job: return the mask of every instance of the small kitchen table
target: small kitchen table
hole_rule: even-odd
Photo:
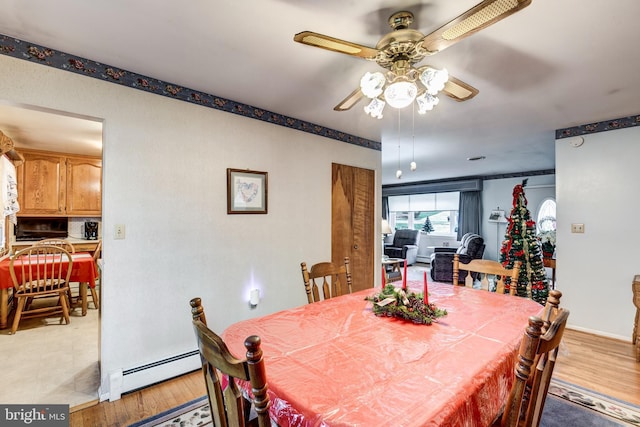
[[[80,295],[82,299],[82,316],[86,315],[88,302],[87,299],[87,285],[94,289],[96,284],[96,279],[98,275],[96,266],[92,255],[87,252],[78,252],[80,253],[71,254],[72,258],[72,269],[70,282],[80,282]],[[8,257],[0,261],[0,329],[7,328],[7,321],[9,310],[8,291],[14,287],[10,272],[10,258]]]

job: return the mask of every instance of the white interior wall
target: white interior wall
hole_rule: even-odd
[[[640,223],[637,216],[640,211],[639,191],[633,175],[640,155],[640,128],[636,127],[586,135],[582,146],[575,148],[562,139],[556,141],[557,220],[558,227],[557,240],[558,282],[563,293],[562,304],[572,311],[568,322],[575,327],[630,341],[636,309],[632,302],[632,279],[640,270],[636,237],[640,236]],[[584,223],[584,234],[571,233],[571,223]]]
[[[0,93],[4,100],[60,110],[104,119],[103,182],[103,255],[104,261],[101,324],[101,362],[103,399],[109,396],[110,374],[194,350],[195,341],[191,326],[188,300],[196,296],[202,297],[209,324],[219,332],[236,321],[307,303],[300,276],[300,262],[304,260],[311,263],[331,258],[331,162],[376,170],[376,200],[380,200],[380,152],[160,96],[0,55]],[[269,213],[265,215],[226,215],[226,168],[245,168],[268,172],[268,193]],[[252,311],[247,304],[249,291],[253,286],[262,289],[262,302]],[[125,224],[125,240],[113,240],[114,224]],[[163,380],[161,373],[148,382]],[[376,238],[376,253],[380,253],[380,241]],[[377,203],[375,217],[382,217]]]

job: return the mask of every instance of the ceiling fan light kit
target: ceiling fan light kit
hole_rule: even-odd
[[[297,34],[293,37],[296,42],[374,61],[380,66],[388,70],[386,77],[382,72],[367,73],[361,78],[360,88],[355,90],[335,107],[335,111],[347,111],[364,97],[371,99],[370,103],[364,108],[365,112],[375,118],[382,118],[382,111],[387,103],[393,108],[404,108],[416,101],[419,113],[424,114],[435,106],[439,101],[437,94],[441,91],[456,101],[467,101],[479,93],[476,88],[448,74],[447,70],[438,70],[429,66],[413,67],[427,56],[432,55],[505,18],[529,5],[532,0],[484,0],[438,29],[426,35],[409,28],[414,19],[413,13],[406,11],[400,11],[391,15],[388,22],[393,30],[381,38],[375,48],[365,46],[317,33],[306,31]]]

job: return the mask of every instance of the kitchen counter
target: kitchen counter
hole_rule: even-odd
[[[74,247],[76,252],[89,252],[93,253],[95,250],[99,240],[89,240],[69,237],[64,239],[71,243]],[[33,245],[38,241],[14,241],[11,245],[11,253],[14,253],[18,251]]]

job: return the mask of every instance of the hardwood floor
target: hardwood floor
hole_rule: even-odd
[[[631,343],[566,329],[553,377],[636,404],[640,406],[640,363],[636,362]],[[120,400],[113,402],[105,402],[72,412],[70,419],[70,427],[118,427],[125,426],[204,395],[206,392],[201,372],[197,371],[122,396]]]
[[[566,330],[563,339],[553,377],[635,404],[640,406],[640,362],[636,362],[634,350],[632,343],[572,330]]]

